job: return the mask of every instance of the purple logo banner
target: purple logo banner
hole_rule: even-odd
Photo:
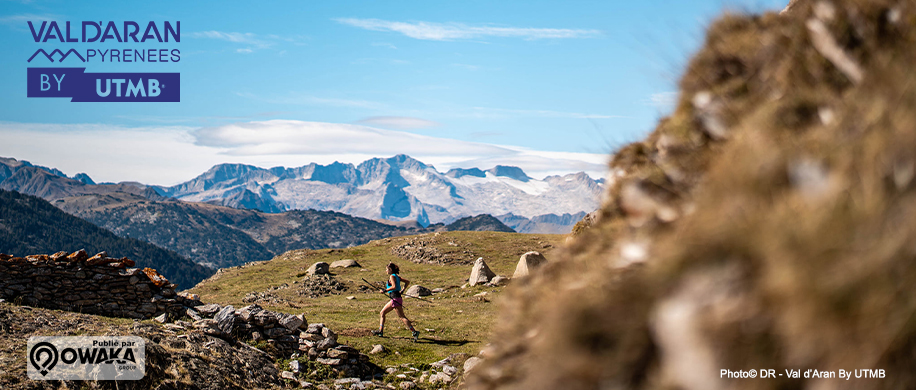
[[[87,73],[85,68],[28,68],[27,81],[28,98],[46,98],[56,97],[71,98],[71,102],[180,102],[180,73]]]

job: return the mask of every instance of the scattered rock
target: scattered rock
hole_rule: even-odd
[[[411,286],[405,291],[406,295],[417,296],[421,297],[428,296],[432,295],[432,291],[425,287],[418,285]]]
[[[320,275],[329,274],[329,264],[325,262],[316,262],[306,271],[308,275],[312,276],[316,275]]]
[[[281,378],[286,379],[292,380],[296,380],[296,375],[294,372],[288,371],[283,371],[281,374]]]
[[[521,256],[512,278],[516,278],[528,276],[532,271],[547,262],[546,258],[538,252],[534,251],[530,251]]]
[[[493,278],[485,285],[491,287],[496,287],[504,285],[508,283],[509,279],[507,277],[500,275],[498,275]]]
[[[164,313],[154,318],[155,321],[164,324],[168,322],[169,318],[169,317],[168,313]]]
[[[399,384],[399,388],[403,390],[408,390],[417,388],[417,386],[414,382],[410,381],[404,381]]]
[[[478,357],[469,357],[465,362],[463,366],[464,372],[466,374],[469,372],[482,361],[482,359]]]
[[[448,383],[452,381],[452,380],[451,376],[443,372],[439,372],[430,376],[427,381],[432,384],[439,383]]]
[[[379,344],[375,344],[377,345],[373,345],[373,347],[369,354],[375,354],[384,353],[386,350],[384,346]]]
[[[312,298],[317,298],[332,295],[340,295],[350,290],[347,285],[328,275],[320,275],[318,276],[311,276],[304,278],[297,288],[297,293],[301,296]]]
[[[330,264],[330,268],[348,268],[355,267],[362,268],[362,266],[354,260],[350,259],[346,259],[342,260],[336,261]]]
[[[480,257],[475,261],[470,275],[469,282],[469,286],[474,286],[478,284],[484,284],[488,282],[492,278],[496,276],[494,272],[488,267],[482,257]]]

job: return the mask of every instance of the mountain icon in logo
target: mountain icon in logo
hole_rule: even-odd
[[[71,54],[73,54],[79,58],[82,62],[86,62],[85,58],[84,58],[74,49],[70,49],[65,53],[58,49],[54,50],[49,54],[42,49],[38,49],[26,62],[30,62],[39,54],[43,54],[49,61],[54,62],[53,55],[57,53],[62,56],[58,62],[62,62]]]

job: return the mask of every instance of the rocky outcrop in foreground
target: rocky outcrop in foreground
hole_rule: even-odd
[[[470,373],[468,389],[680,389],[684,390],[843,389],[916,389],[916,288],[916,71],[916,2],[895,0],[797,0],[786,12],[761,15],[727,15],[709,28],[705,42],[683,74],[677,108],[647,139],[624,147],[613,156],[607,201],[589,228],[584,222],[576,239],[537,273],[507,289],[504,309],[493,338],[493,352]],[[864,370],[882,377],[840,378],[839,370]],[[804,377],[805,370],[833,373],[833,378]],[[761,369],[772,369],[781,376],[754,379]],[[799,379],[784,374],[787,368],[801,370]]]
[[[332,376],[371,379],[382,370],[369,362],[369,358],[350,346],[338,344],[336,332],[320,323],[309,324],[303,315],[293,315],[266,310],[255,304],[236,310],[232,305],[203,304],[195,294],[176,294],[174,285],[153,270],[129,268],[135,262],[126,258],[110,258],[103,252],[91,257],[84,250],[68,254],[62,251],[53,255],[34,255],[23,258],[0,254],[0,292],[6,300],[19,304],[123,318],[138,319],[154,318],[169,332],[181,334],[181,340],[174,344],[194,344],[190,348],[200,348],[200,343],[225,347],[226,353],[250,357],[253,351],[258,355],[266,356],[269,363],[277,359],[302,358],[325,368]],[[274,383],[271,379],[252,379],[258,386]],[[0,332],[11,325],[0,322]],[[155,352],[148,347],[148,355],[155,359]],[[239,362],[244,366],[247,362],[239,357]],[[106,335],[111,332],[101,328]],[[213,370],[203,369],[207,374]]]

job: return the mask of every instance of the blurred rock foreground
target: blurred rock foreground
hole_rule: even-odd
[[[916,5],[910,0],[793,1],[787,11],[762,15],[725,15],[708,29],[705,43],[684,72],[677,109],[645,140],[624,147],[613,156],[607,201],[598,213],[574,229],[579,233],[563,254],[511,289],[493,343],[465,382],[472,389],[911,389],[916,388],[916,137]],[[827,370],[884,369],[885,378],[819,379],[807,378],[720,379],[721,370]]]

